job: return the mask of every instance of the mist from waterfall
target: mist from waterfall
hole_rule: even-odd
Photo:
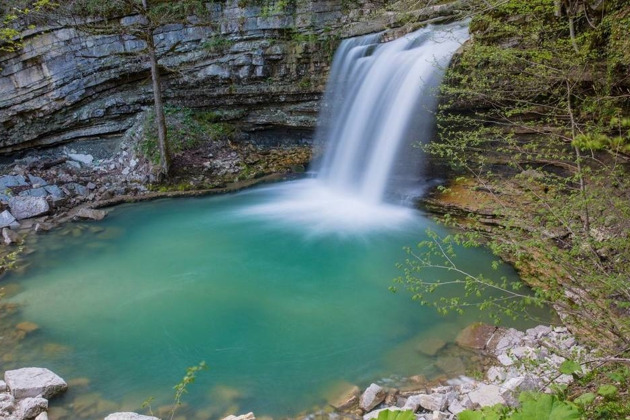
[[[414,218],[410,210],[387,199],[392,187],[401,177],[414,179],[417,187],[421,186],[421,175],[418,167],[422,162],[412,143],[430,141],[435,123],[434,113],[437,103],[437,88],[454,53],[469,36],[467,23],[455,23],[447,25],[428,26],[390,42],[382,42],[382,32],[344,40],[335,54],[319,118],[315,142],[325,147],[323,157],[310,169],[317,174],[315,178],[274,186],[269,189],[273,196],[270,202],[245,209],[242,214],[270,218],[296,224],[315,233],[329,232],[342,233],[352,231],[397,228]],[[408,165],[410,155],[416,160],[415,165]]]

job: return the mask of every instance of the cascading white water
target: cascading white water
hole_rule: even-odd
[[[331,232],[339,233],[400,227],[413,218],[412,212],[404,207],[383,202],[400,153],[413,143],[429,140],[434,123],[433,112],[436,105],[435,89],[440,83],[444,70],[454,53],[468,37],[467,24],[457,23],[443,26],[429,26],[391,42],[380,43],[382,34],[368,35],[343,41],[335,54],[318,124],[315,143],[327,145],[323,157],[315,167],[316,178],[283,184],[269,188],[274,196],[270,202],[245,209],[242,215],[279,219],[306,229],[316,234]]]
[[[435,107],[435,88],[439,85],[445,68],[454,53],[468,37],[467,26],[459,24],[438,27],[430,26],[391,42],[378,44],[380,35],[370,35],[343,41],[335,56],[326,93],[316,141],[327,144],[326,152],[318,171],[320,180],[331,187],[373,203],[380,203],[383,199],[397,154],[408,140],[425,141],[430,134],[432,127],[432,118],[424,118],[424,125],[412,124],[425,113],[431,113]]]

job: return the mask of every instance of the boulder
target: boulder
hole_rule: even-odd
[[[7,387],[5,382],[2,380],[0,380],[0,393],[3,393],[7,391]]]
[[[141,415],[133,412],[118,412],[109,415],[103,420],[161,420],[156,417]]]
[[[25,178],[20,175],[6,175],[4,176],[0,176],[0,192],[1,192],[11,187],[24,186],[28,185]]]
[[[18,402],[18,412],[22,419],[31,419],[46,411],[48,407],[48,400],[40,397],[34,398],[24,398]]]
[[[359,399],[360,391],[359,387],[355,385],[350,385],[349,387],[341,392],[328,403],[337,410],[340,411],[344,411],[349,409],[357,404]]]
[[[35,217],[48,213],[50,208],[45,198],[41,197],[12,197],[9,201],[9,206],[12,214],[19,220]]]
[[[425,394],[421,394],[416,397],[418,397],[419,405],[426,410],[431,411],[441,411],[445,409],[447,404],[448,398],[447,394],[434,393],[429,395]]]
[[[67,384],[63,379],[51,371],[44,368],[31,367],[14,370],[5,371],[4,379],[12,395],[17,399],[41,396],[48,399],[67,389]]]
[[[8,393],[0,393],[0,418],[4,419],[10,417],[16,410],[14,397]]]
[[[497,327],[481,323],[474,323],[463,329],[458,335],[456,339],[456,343],[463,348],[475,350],[484,350],[494,335],[497,330]]]
[[[15,221],[16,223],[16,218],[7,210],[6,210],[0,213],[0,228],[3,228],[11,226]]]
[[[378,385],[373,383],[369,386],[361,396],[359,402],[359,407],[366,412],[370,411],[385,400],[387,393],[383,388]]]
[[[106,211],[88,208],[82,208],[77,211],[76,217],[83,219],[94,220],[100,221],[106,217],[107,213]]]
[[[35,420],[49,420],[49,418],[47,412],[41,412],[36,418],[35,416]]]

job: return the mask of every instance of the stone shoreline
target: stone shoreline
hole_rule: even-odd
[[[339,419],[374,420],[383,411],[414,411],[416,420],[451,420],[464,410],[503,404],[513,407],[518,406],[518,396],[520,392],[527,391],[551,392],[554,385],[567,385],[573,381],[573,376],[559,372],[563,361],[571,360],[580,364],[585,374],[589,361],[596,358],[593,352],[578,344],[572,334],[564,327],[553,327],[542,325],[522,331],[476,323],[462,330],[457,338],[457,345],[463,348],[473,350],[493,358],[495,362],[487,371],[483,380],[462,376],[450,379],[438,385],[412,390],[402,390],[380,386],[374,383],[361,392],[358,387],[354,387],[330,403],[330,409],[299,417],[305,420],[327,419],[334,420]],[[42,368],[25,368],[5,372],[4,381],[0,381],[0,418],[8,420],[48,420],[48,399],[67,390],[68,386],[65,381],[49,370]],[[127,412],[121,412],[107,415],[104,420],[160,420],[156,417]],[[253,412],[238,416],[230,415],[222,420],[256,420]]]

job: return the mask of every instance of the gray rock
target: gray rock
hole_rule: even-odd
[[[32,175],[28,174],[29,181],[34,188],[39,187],[43,187],[49,184],[43,179],[43,178]]]
[[[248,413],[243,415],[236,416],[234,415],[230,415],[222,419],[223,420],[255,420],[255,417],[253,413],[251,412]]]
[[[532,328],[526,330],[526,334],[536,339],[539,339],[550,334],[548,333],[551,333],[552,329],[550,326],[543,325],[539,325],[539,326]]]
[[[447,394],[434,393],[429,395],[425,394],[420,394],[419,397],[420,406],[425,409],[431,411],[443,411],[446,407],[448,399]]]
[[[44,398],[38,397],[33,398],[24,398],[18,402],[18,411],[21,417],[25,419],[31,419],[37,416],[48,409],[48,400]]]
[[[359,405],[360,408],[367,412],[371,410],[378,405],[384,401],[386,397],[386,392],[383,388],[378,385],[373,383],[367,388],[360,398]]]
[[[161,420],[156,417],[141,415],[133,412],[118,412],[109,415],[103,420]]]
[[[42,412],[34,419],[37,420],[49,420],[49,418],[47,412]]]
[[[88,154],[68,153],[67,156],[74,161],[80,162],[81,163],[85,165],[90,165],[93,161],[94,160],[93,156]]]
[[[5,419],[10,417],[16,410],[15,402],[15,398],[9,393],[3,392],[5,393],[0,393],[0,418]]]
[[[9,245],[20,242],[20,237],[17,233],[10,229],[6,227],[2,228],[2,232],[3,242],[7,245]]]
[[[67,389],[67,384],[63,379],[51,371],[44,368],[31,367],[14,370],[5,371],[4,379],[12,395],[17,399],[36,397],[50,398]]]
[[[76,183],[70,183],[65,185],[66,188],[81,196],[86,196],[89,194],[89,190],[84,186],[80,184]]]
[[[8,203],[8,202],[10,198],[8,195],[1,193],[0,194],[0,202],[4,203]]]
[[[448,411],[453,414],[458,414],[463,411],[467,409],[459,400],[455,399],[450,403],[448,407]]]
[[[506,379],[506,374],[505,370],[500,368],[496,366],[493,366],[488,369],[486,377],[487,377],[489,381],[493,382],[498,381],[502,381]]]
[[[3,393],[7,391],[7,387],[5,382],[2,380],[0,380],[0,393]]]
[[[82,219],[95,220],[99,221],[105,218],[108,212],[101,210],[86,208],[82,208],[77,211],[76,216],[77,217]]]
[[[41,197],[12,197],[9,201],[9,205],[11,212],[17,220],[20,220],[34,217],[48,213],[50,208],[45,198]]]
[[[16,218],[8,211],[6,210],[1,213],[0,214],[0,228],[4,228],[10,226],[16,221]]]
[[[501,396],[501,390],[499,386],[493,385],[481,384],[477,389],[469,393],[468,396],[471,402],[476,406],[484,407],[485,406],[492,406],[498,404],[504,404],[506,403],[505,399]]]
[[[24,176],[18,175],[6,175],[0,177],[0,193],[10,187],[24,186],[28,185]]]
[[[62,190],[56,185],[48,185],[44,187],[47,192],[53,197],[53,200],[61,199],[65,196]]]
[[[22,197],[46,197],[48,193],[46,189],[42,187],[38,187],[20,192],[18,195]]]

